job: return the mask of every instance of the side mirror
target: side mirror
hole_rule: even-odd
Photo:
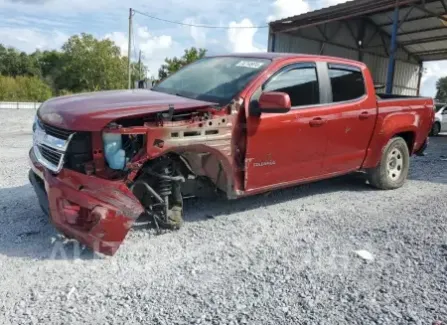
[[[286,113],[290,111],[291,107],[291,101],[289,96],[287,93],[279,92],[266,92],[262,93],[259,99],[259,109],[261,113]]]

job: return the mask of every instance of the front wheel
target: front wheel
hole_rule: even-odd
[[[183,197],[181,191],[181,187],[180,183],[183,179],[172,160],[165,156],[152,161],[144,167],[142,175],[132,184],[131,189],[133,193],[138,199],[144,207],[146,211],[146,215],[152,218],[153,223],[156,228],[161,228],[174,230],[180,228],[183,223]]]
[[[396,189],[402,187],[408,176],[410,159],[409,150],[406,141],[398,136],[390,140],[384,148],[381,160],[378,166],[368,171],[368,176],[370,184],[375,187],[380,189],[387,190]]]

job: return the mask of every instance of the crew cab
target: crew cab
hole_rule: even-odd
[[[190,64],[162,81],[150,90],[141,89],[87,93],[49,99],[38,110],[34,125],[34,142],[29,154],[31,166],[29,176],[42,208],[61,232],[104,254],[114,255],[134,223],[141,218],[149,218],[156,227],[179,228],[183,221],[183,199],[190,196],[207,197],[212,193],[234,199],[354,172],[364,173],[372,186],[386,190],[400,188],[407,178],[412,154],[422,155],[428,143],[427,138],[434,120],[433,99],[377,94],[370,71],[363,63],[333,57],[270,53],[207,57]]]

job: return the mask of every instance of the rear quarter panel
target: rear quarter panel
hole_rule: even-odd
[[[410,155],[422,147],[431,129],[434,117],[433,104],[433,100],[429,98],[419,98],[401,99],[378,100],[378,115],[375,130],[369,146],[363,168],[372,168],[377,166],[380,161],[384,147],[391,138],[402,133],[411,133],[413,141],[410,150]]]

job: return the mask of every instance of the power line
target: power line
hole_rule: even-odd
[[[174,21],[153,16],[143,12],[133,9],[133,12],[137,13],[146,17],[156,20],[169,23],[174,24],[185,26],[201,28],[216,29],[253,29],[268,28],[269,26],[270,25],[252,26],[236,26],[232,27],[228,26],[223,26],[203,25],[193,24],[176,21]]]

